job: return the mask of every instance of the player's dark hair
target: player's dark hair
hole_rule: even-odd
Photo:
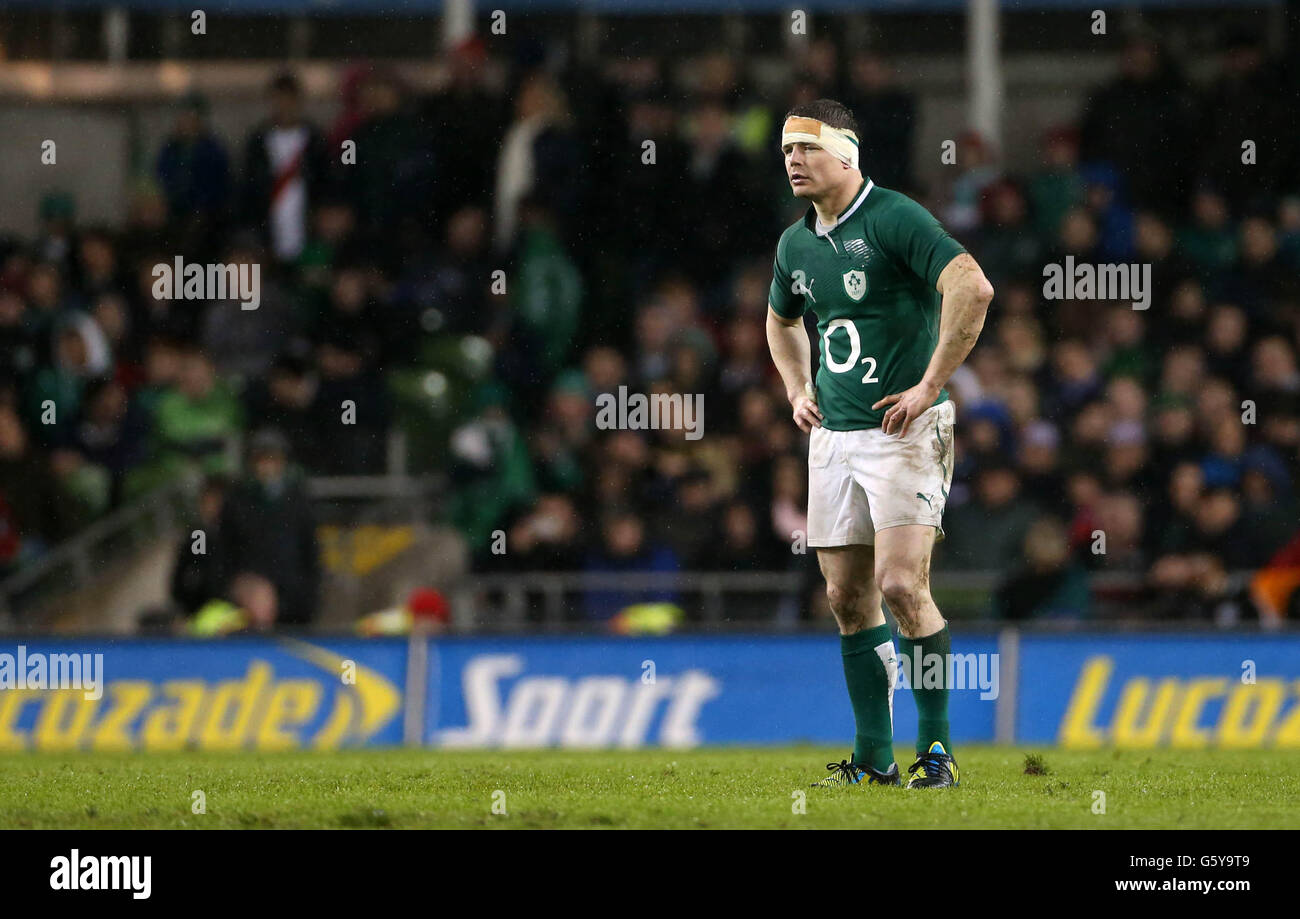
[[[835,100],[823,98],[794,106],[785,117],[806,117],[813,118],[837,129],[848,130],[860,136],[854,113],[845,105]]]

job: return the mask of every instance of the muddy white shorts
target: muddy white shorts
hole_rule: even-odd
[[[831,547],[859,544],[874,545],[876,531],[900,525],[917,524],[934,526],[942,539],[941,519],[952,478],[954,453],[953,438],[955,407],[950,399],[923,412],[910,426],[906,436],[885,435],[880,428],[839,432],[815,427],[810,434],[809,473],[808,546]]]

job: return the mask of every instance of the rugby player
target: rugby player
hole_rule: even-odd
[[[951,481],[955,408],[943,386],[975,345],[994,291],[978,264],[924,207],[899,192],[876,186],[859,168],[857,123],[847,106],[823,98],[794,108],[783,123],[781,146],[792,194],[811,203],[804,217],[784,231],[777,245],[767,321],[768,343],[799,428],[810,435],[808,545],[816,548],[831,610],[839,626],[844,673],[856,723],[852,758],[826,766],[831,774],[816,785],[901,783],[893,748],[893,694],[899,663],[891,632],[882,612],[882,596],[898,624],[900,650],[912,661],[942,661],[940,684],[911,675],[919,722],[915,761],[909,769],[907,788],[957,786],[960,776],[949,738],[948,708],[950,639],[948,626],[929,594],[929,567]],[[815,386],[810,377],[811,349],[803,318],[809,309],[815,314],[820,360]]]

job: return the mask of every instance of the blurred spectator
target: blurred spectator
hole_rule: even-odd
[[[86,299],[93,300],[104,294],[124,295],[129,287],[129,282],[123,272],[123,267],[119,262],[115,241],[111,231],[105,228],[97,227],[88,229],[80,234],[77,247],[77,260],[74,267],[76,284]]]
[[[600,538],[588,551],[584,569],[588,573],[669,573],[680,569],[679,560],[670,548],[647,541],[645,524],[639,516],[629,511],[611,511],[602,518]],[[609,620],[631,605],[646,602],[677,603],[675,592],[671,590],[592,590],[585,594],[585,614],[588,620],[599,622]]]
[[[541,495],[530,511],[522,517],[510,528],[503,558],[511,569],[519,571],[573,571],[582,566],[584,554],[581,529],[581,520],[572,501],[565,495]]]
[[[1222,627],[1234,626],[1245,620],[1258,618],[1258,612],[1245,585],[1230,577],[1222,559],[1211,553],[1195,553],[1185,556],[1170,556],[1158,560],[1152,568],[1151,582],[1158,594],[1150,614],[1162,619],[1207,620]]]
[[[232,439],[238,437],[242,424],[242,408],[229,386],[219,379],[211,359],[197,346],[182,348],[176,382],[161,393],[153,412],[153,449],[155,462],[168,471],[178,471],[190,462],[196,463],[206,472],[228,472],[227,450]]]
[[[1254,577],[1249,588],[1251,596],[1260,612],[1260,619],[1276,625],[1286,618],[1294,620],[1300,613],[1300,532],[1280,549]]]
[[[532,431],[529,438],[533,461],[541,487],[574,493],[586,484],[588,472],[584,462],[587,453],[592,447],[594,400],[584,375],[578,371],[569,371],[557,378],[551,390],[542,420]],[[635,434],[627,434],[632,438],[640,442]]]
[[[1096,509],[1091,558],[1095,567],[1109,571],[1136,572],[1142,571],[1147,558],[1141,540],[1144,524],[1144,509],[1132,493],[1118,492],[1104,495],[1096,502]]]
[[[196,92],[188,94],[181,102],[172,133],[158,155],[155,172],[166,200],[168,212],[173,224],[180,232],[176,251],[192,258],[205,258],[225,225],[231,206],[231,171],[225,144],[213,133],[207,122],[210,106],[206,97]]]
[[[314,406],[315,428],[321,435],[317,442],[316,452],[306,461],[313,472],[326,475],[377,475],[384,470],[386,435],[390,420],[387,395],[377,362],[365,349],[365,340],[358,341],[337,334],[320,342],[317,348],[317,366],[319,373],[319,392]]]
[[[593,164],[605,174],[596,176],[602,187],[609,188],[608,200],[618,202],[618,208],[598,207],[593,215],[602,241],[599,255],[611,280],[626,286],[629,294],[647,281],[677,254],[677,246],[645,246],[644,239],[674,240],[689,231],[682,226],[687,201],[681,181],[664,181],[665,176],[684,176],[690,154],[669,89],[657,81],[628,93],[623,131],[607,158]],[[647,163],[647,142],[653,143],[653,160]]]
[[[1029,222],[1027,206],[1021,189],[1011,181],[1000,181],[987,186],[982,192],[980,228],[972,237],[972,244],[981,254],[980,264],[991,281],[998,286],[1007,281],[1040,273],[1043,253],[1041,237],[1034,232]]]
[[[491,197],[493,181],[493,162],[487,151],[495,150],[505,130],[507,113],[499,95],[491,91],[487,80],[489,64],[484,39],[475,36],[450,49],[446,57],[448,83],[424,103],[422,117],[432,128],[431,133],[435,161],[442,174],[456,177],[455,182],[438,182],[435,189],[435,213],[449,214],[461,208],[480,206]],[[445,130],[445,126],[456,126],[455,130]]]
[[[716,521],[717,490],[707,470],[696,467],[690,469],[676,481],[668,507],[656,515],[654,530],[663,544],[669,547],[686,570],[697,570],[706,552],[716,542]]]
[[[1072,560],[1065,527],[1056,518],[1040,517],[1027,531],[1023,546],[1025,561],[998,589],[994,598],[994,613],[1000,618],[1014,621],[1038,618],[1085,618],[1089,615],[1090,601],[1086,571]]]
[[[788,561],[789,549],[760,527],[758,518],[751,506],[739,501],[734,501],[722,508],[719,532],[705,545],[697,563],[697,569],[724,571],[778,570]]]
[[[1271,320],[1269,304],[1280,301],[1295,302],[1300,295],[1300,288],[1295,271],[1281,258],[1276,228],[1265,217],[1249,217],[1239,225],[1239,257],[1235,266],[1224,275],[1217,287],[1222,297],[1240,305],[1252,316],[1262,321]]]
[[[2,562],[11,565],[37,556],[66,533],[72,511],[68,499],[60,492],[51,463],[31,441],[18,415],[11,407],[0,405],[0,498],[3,502]]]
[[[262,233],[271,253],[279,261],[293,261],[301,254],[306,243],[310,209],[318,198],[329,175],[329,157],[322,134],[303,114],[301,86],[292,74],[285,71],[274,78],[268,91],[270,109],[269,118],[255,128],[245,143],[243,203],[243,217]]]
[[[464,535],[473,555],[480,556],[489,552],[492,533],[512,511],[530,501],[535,493],[534,472],[525,441],[507,412],[507,393],[498,385],[483,384],[474,394],[475,417],[452,432],[450,443],[452,461],[450,473],[453,486],[450,516]]]
[[[281,433],[270,429],[258,432],[250,442],[249,457],[252,474],[231,492],[222,506],[219,526],[221,547],[226,560],[225,570],[238,586],[241,576],[260,575],[273,589],[268,597],[264,585],[249,591],[257,600],[257,610],[249,610],[255,623],[275,621],[288,625],[306,625],[316,613],[320,558],[311,503],[297,474],[288,465],[288,443]],[[241,605],[239,597],[230,598]]]
[[[171,597],[185,614],[193,615],[212,599],[223,596],[232,574],[229,568],[231,550],[225,546],[221,525],[225,502],[229,485],[220,477],[208,477],[200,489],[197,505],[198,515],[194,529],[202,534],[200,542],[196,542],[193,532],[186,534],[177,549],[171,581]]]
[[[193,635],[207,638],[244,633],[269,631],[279,620],[279,604],[275,586],[270,580],[260,575],[244,572],[235,577],[221,596],[211,599],[200,608],[189,621],[188,630]]]
[[[1136,259],[1141,263],[1151,265],[1151,291],[1174,291],[1180,282],[1195,278],[1195,266],[1176,250],[1174,233],[1169,223],[1154,213],[1143,211],[1136,215],[1134,223],[1134,247]]]
[[[35,259],[53,264],[61,273],[69,269],[73,253],[76,204],[72,196],[64,191],[52,191],[42,196],[39,206],[40,230],[32,252]]]
[[[376,68],[361,79],[359,99],[362,118],[355,127],[354,136],[342,139],[355,141],[357,153],[356,163],[341,167],[350,178],[347,184],[360,228],[374,253],[383,255],[388,266],[395,267],[412,248],[410,235],[429,217],[433,183],[436,167],[427,134],[410,110],[405,90],[396,75]]]
[[[988,188],[998,181],[1002,172],[996,162],[996,153],[985,138],[975,131],[969,129],[959,136],[956,143],[956,154],[958,171],[949,191],[949,203],[943,213],[944,224],[953,233],[965,232],[978,228],[982,222],[981,203]]]
[[[1014,469],[1003,462],[991,461],[976,473],[973,500],[946,512],[944,527],[947,537],[942,553],[952,567],[1001,571],[1014,566],[1020,557],[1027,532],[1038,514],[1037,509],[1020,494],[1020,481]]]
[[[690,202],[692,245],[679,248],[675,259],[694,281],[700,284],[719,281],[717,267],[732,260],[738,251],[753,252],[760,246],[754,230],[765,225],[754,217],[761,214],[749,162],[735,141],[731,113],[718,97],[705,97],[698,100],[686,115],[685,127],[688,150],[685,175],[680,176],[682,200]]]
[[[1152,36],[1139,32],[1128,37],[1121,56],[1119,77],[1090,94],[1081,119],[1081,158],[1085,163],[1106,164],[1123,175],[1128,194],[1135,206],[1174,216],[1188,193],[1194,153],[1199,147],[1193,132],[1194,108],[1184,81],[1159,44]]]
[[[491,274],[487,213],[481,206],[466,206],[452,213],[447,223],[445,244],[408,266],[399,280],[394,296],[395,303],[409,314],[413,314],[421,329],[447,334],[486,334],[492,326],[495,318],[490,281]]]
[[[574,213],[578,206],[580,190],[579,171],[582,166],[582,149],[571,128],[572,120],[565,95],[548,74],[537,72],[526,76],[516,91],[515,120],[505,133],[498,162],[495,189],[495,243],[499,252],[506,252],[513,246],[520,224],[520,205],[530,195],[560,221],[561,237],[567,238],[563,217]]]
[[[1213,181],[1227,199],[1232,200],[1240,213],[1254,210],[1267,202],[1284,180],[1283,170],[1296,147],[1293,132],[1287,128],[1294,110],[1286,93],[1277,91],[1284,78],[1269,62],[1263,42],[1247,27],[1233,26],[1223,32],[1219,71],[1200,99],[1197,169],[1200,176]],[[1243,163],[1243,141],[1253,140],[1258,150],[1269,150],[1269,156],[1258,156],[1252,164]]]
[[[437,634],[443,632],[450,623],[451,612],[449,603],[443,595],[430,588],[415,588],[401,604],[369,613],[361,617],[356,624],[358,633],[365,636],[390,635],[407,635],[418,629],[423,634]]]
[[[289,352],[276,358],[265,379],[255,380],[244,392],[244,408],[251,428],[272,428],[280,431],[287,439],[291,455],[302,458],[309,467],[331,433],[325,423],[325,410],[319,403],[319,376],[308,361]]]
[[[104,468],[111,477],[114,501],[119,500],[127,473],[144,459],[147,447],[148,423],[136,403],[132,402],[125,387],[114,379],[98,379],[89,386],[85,394],[83,411],[75,433],[75,446],[87,460]]]
[[[842,101],[850,107],[863,131],[860,137],[860,161],[867,166],[874,181],[883,186],[911,193],[916,188],[912,173],[914,136],[916,123],[916,103],[912,93],[898,85],[895,67],[881,55],[870,52],[856,54],[850,63],[848,89]],[[821,94],[833,98],[841,98],[829,92]]]
[[[1084,203],[1085,184],[1078,168],[1078,132],[1069,127],[1058,127],[1045,134],[1042,143],[1042,168],[1031,177],[1029,188],[1029,196],[1035,228],[1041,237],[1050,238],[1056,235],[1066,214]]]
[[[581,274],[566,252],[553,215],[540,199],[530,196],[519,203],[520,226],[512,308],[521,325],[521,330],[538,349],[539,370],[547,376],[554,374],[566,361],[574,345],[574,338],[579,328],[584,290]]]
[[[1203,186],[1192,196],[1190,221],[1178,231],[1178,244],[1180,249],[1198,270],[1203,281],[1217,277],[1232,265],[1236,257],[1236,242],[1226,201],[1218,191],[1208,186]]]
[[[256,277],[258,304],[256,309],[245,309],[238,292],[230,291],[227,299],[209,301],[197,333],[199,341],[221,377],[239,379],[256,377],[265,374],[278,351],[294,343],[294,326],[291,314],[293,307],[286,292],[268,271],[261,270],[264,252],[252,236],[235,236],[225,254],[224,264],[235,266],[251,278]],[[256,276],[252,274],[255,265],[260,267]]]
[[[1035,420],[1025,427],[1017,456],[1017,469],[1022,481],[1024,496],[1040,508],[1066,510],[1063,478],[1060,472],[1060,433],[1049,421]]]

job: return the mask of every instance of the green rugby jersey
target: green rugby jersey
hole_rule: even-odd
[[[939,275],[954,257],[966,251],[923,206],[898,192],[876,186],[866,178],[859,193],[830,230],[818,232],[815,207],[810,206],[804,218],[785,230],[778,243],[769,298],[770,307],[783,318],[796,319],[810,308],[816,314],[821,360],[816,382],[824,428],[840,431],[879,427],[887,407],[875,411],[870,407],[883,396],[902,392],[920,382],[937,345],[941,298],[935,287]],[[945,401],[949,394],[943,389],[934,404]]]

